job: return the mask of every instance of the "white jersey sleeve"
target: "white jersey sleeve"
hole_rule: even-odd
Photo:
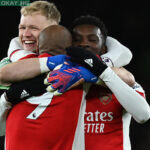
[[[119,102],[127,112],[131,114],[135,120],[139,123],[143,123],[149,119],[150,117],[150,109],[149,105],[143,96],[141,96],[140,92],[141,90],[141,93],[144,92],[142,88],[141,88],[139,84],[136,84],[134,87],[134,89],[130,87],[117,76],[112,69],[108,67],[101,75],[100,78],[104,81],[107,86],[114,94]]]
[[[24,58],[28,58],[33,56],[36,54],[30,51],[23,50],[23,46],[22,48],[21,44],[19,40],[19,37],[16,37],[12,39],[9,46],[8,51],[8,56],[11,61],[14,62]]]
[[[113,67],[121,67],[126,65],[129,64],[132,58],[132,54],[130,50],[126,47],[120,43],[120,42],[113,38],[108,36],[106,40],[106,47],[107,45],[108,52],[102,55],[101,57],[103,61],[108,65],[106,66]]]

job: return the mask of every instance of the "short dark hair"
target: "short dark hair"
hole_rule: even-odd
[[[101,20],[97,17],[89,15],[84,15],[86,16],[81,16],[75,19],[72,24],[71,29],[71,33],[75,27],[81,25],[86,24],[93,25],[97,27],[101,30],[104,40],[104,44],[106,42],[107,34],[107,30],[105,25],[102,20]]]

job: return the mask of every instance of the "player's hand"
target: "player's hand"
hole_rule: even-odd
[[[71,61],[79,64],[90,70],[90,71],[98,77],[102,74],[102,73],[107,67],[95,54],[90,51],[87,50],[81,47],[72,47],[74,46],[66,48],[67,54],[68,55],[72,58],[70,59]]]
[[[54,95],[60,95],[68,90],[81,84],[84,82],[96,83],[98,79],[97,77],[85,68],[83,67],[70,62],[71,61],[65,61],[61,68],[53,71],[49,73],[47,77],[44,81],[45,84],[50,85],[47,87],[47,91],[54,92]]]

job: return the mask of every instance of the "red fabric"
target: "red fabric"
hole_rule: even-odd
[[[114,95],[107,89],[103,88],[101,88],[98,86],[93,86],[90,90],[90,91],[87,97],[86,109],[85,118],[85,146],[86,150],[97,150],[102,148],[104,150],[111,150],[115,148],[115,150],[123,150],[123,130],[122,113],[123,109],[122,107],[116,99]]]
[[[126,115],[126,118],[123,123],[123,118],[125,114],[123,112],[123,108],[118,101],[114,95],[107,89],[97,86],[92,86],[92,88],[90,89],[86,99],[87,99],[86,107],[85,120],[85,150],[100,150],[98,149],[106,150],[110,150],[114,149],[117,150],[124,150],[122,146],[127,147],[127,145],[123,145],[123,139],[128,137],[127,132],[126,130],[124,135],[123,132],[123,125],[124,123],[126,128],[128,126],[130,122],[129,123]],[[140,95],[144,97],[144,93],[137,91]]]
[[[62,96],[53,97],[51,104],[47,107],[46,107],[45,111],[41,114],[39,118],[35,120],[25,118],[38,106],[35,104],[30,104],[29,102],[25,101],[20,103],[13,107],[9,115],[7,120],[6,133],[6,150],[61,150],[71,150],[74,138],[76,128],[77,124],[81,101],[82,97],[83,90],[79,88],[67,92]],[[41,99],[41,97],[38,98]]]
[[[44,57],[48,57],[53,56],[47,53],[44,53],[40,55],[39,54],[38,58]]]
[[[82,97],[83,91],[82,87],[77,89],[73,89],[60,96],[53,97],[50,105],[46,107],[45,111],[35,120],[25,118],[32,112],[32,111],[36,109],[38,105],[29,103],[30,102],[24,101],[14,106],[8,116],[6,126],[6,150],[71,150],[74,139],[76,129],[78,120]],[[36,55],[27,55],[27,56],[20,58],[23,59],[37,57]],[[39,58],[44,57],[49,57],[50,55],[46,53],[45,53],[38,56]],[[40,100],[40,102],[44,101],[40,95],[36,100]]]
[[[30,54],[26,56],[19,59],[20,60],[21,60],[29,58],[35,58],[39,57],[35,54]]]

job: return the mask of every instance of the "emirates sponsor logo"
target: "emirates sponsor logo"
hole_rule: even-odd
[[[104,123],[87,123],[89,124],[84,124],[84,129],[86,133],[98,133],[96,134],[100,133],[104,133],[104,129],[105,125]]]
[[[105,130],[105,122],[110,122],[112,121],[114,117],[113,116],[113,112],[99,112],[98,110],[95,112],[85,112],[85,123],[84,130],[85,128],[85,133],[93,133],[97,134],[99,133],[103,133],[105,132],[104,128]]]

